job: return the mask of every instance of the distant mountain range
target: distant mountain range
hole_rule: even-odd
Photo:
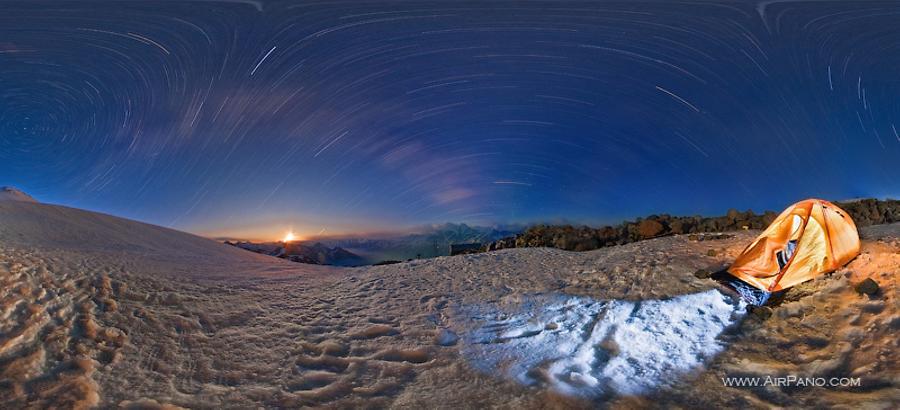
[[[405,260],[419,258],[427,258],[450,255],[450,244],[478,243],[482,244],[492,242],[502,238],[514,235],[522,231],[525,227],[509,226],[496,226],[492,227],[472,226],[465,224],[446,223],[421,228],[418,232],[396,235],[386,234],[382,236],[358,237],[328,238],[317,239],[313,242],[327,246],[345,249],[361,257],[371,264],[389,260]],[[311,241],[304,244],[314,243]]]
[[[364,237],[323,238],[299,242],[271,242],[259,243],[243,241],[223,241],[227,244],[250,251],[303,263],[344,266],[359,266],[388,261],[400,261],[449,255],[451,244],[485,244],[519,233],[523,229],[516,227],[484,227],[461,224],[447,223],[424,227],[413,233],[375,235]]]
[[[317,242],[310,245],[293,242],[286,243],[282,242],[257,243],[247,242],[237,242],[225,241],[226,244],[257,253],[278,257],[301,263],[343,266],[358,266],[368,264],[365,259],[340,247],[329,247]]]
[[[530,226],[498,226],[488,227],[449,223],[424,227],[412,233],[371,235],[354,237],[322,238],[302,242],[276,243],[225,242],[244,249],[305,263],[350,266],[377,264],[450,255],[450,245],[478,244],[474,251],[487,251],[520,247],[549,247],[577,251],[591,250],[606,246],[618,245],[666,235],[720,232],[744,229],[764,229],[778,215],[770,210],[759,215],[749,210],[745,212],[730,210],[726,215],[717,217],[653,215],[613,226],[598,227],[546,224]],[[900,221],[900,201],[890,200],[863,199],[836,203],[850,214],[859,227]]]

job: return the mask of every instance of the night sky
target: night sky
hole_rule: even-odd
[[[224,1],[0,2],[0,185],[15,185],[43,201],[85,208],[209,235],[276,237],[289,226],[303,235],[380,230],[451,221],[481,224],[564,220],[594,224],[654,213],[720,214],[729,208],[778,210],[807,196],[831,199],[898,196],[900,184],[900,2],[801,1],[727,2],[564,2],[352,1],[290,2]]]

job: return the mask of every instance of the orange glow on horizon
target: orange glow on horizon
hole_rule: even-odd
[[[267,220],[260,221],[249,219],[232,225],[212,228],[184,228],[189,232],[219,241],[246,241],[258,243],[287,242],[301,242],[331,238],[368,236],[374,234],[393,234],[397,231],[387,228],[366,225],[366,221],[361,222],[353,221],[342,221],[342,224],[330,226],[326,230],[316,223],[305,223],[301,221],[281,219],[271,221]]]

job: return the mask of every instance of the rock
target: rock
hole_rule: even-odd
[[[708,279],[712,274],[709,270],[705,269],[698,269],[694,274],[694,276],[700,279]]]
[[[878,314],[884,310],[885,306],[884,301],[880,300],[876,300],[865,304],[862,307],[862,311],[867,313]]]
[[[858,293],[867,295],[872,296],[878,293],[879,289],[879,284],[871,278],[867,278],[855,286],[855,289]]]
[[[726,214],[726,218],[732,223],[736,221],[741,215],[736,209],[729,209]]]
[[[895,330],[900,329],[900,316],[896,315],[890,317],[888,324],[890,328]]]
[[[751,314],[755,317],[761,320],[766,320],[771,317],[773,313],[773,309],[769,307],[765,306],[758,307],[751,307]]]
[[[711,249],[707,251],[707,256],[713,257],[717,256],[717,254],[716,250]]]
[[[802,341],[807,345],[811,346],[815,348],[822,348],[828,346],[829,342],[828,338],[811,335],[803,338]]]
[[[638,224],[637,231],[640,236],[644,238],[651,238],[656,236],[660,234],[664,231],[664,226],[660,223],[655,220],[651,219],[647,219],[642,221]]]
[[[864,199],[859,201],[845,202],[836,204],[848,213],[858,227],[879,224],[888,224],[899,221],[900,213],[900,201],[896,200],[887,200],[881,201],[873,199]]]
[[[450,346],[454,345],[458,342],[459,338],[453,331],[446,329],[442,329],[438,331],[435,337],[435,344],[442,346]]]
[[[624,222],[615,226],[605,226],[599,229],[582,226],[578,227],[569,225],[564,226],[536,225],[515,236],[500,239],[482,246],[480,251],[490,251],[509,248],[534,247],[553,247],[573,251],[586,251],[608,246],[619,245],[661,236],[667,234],[689,234],[689,241],[700,241],[726,239],[732,236],[721,233],[725,231],[735,231],[745,229],[763,229],[771,224],[777,216],[775,212],[767,211],[762,215],[757,215],[750,210],[743,212],[731,208],[726,215],[714,217],[655,215]],[[900,201],[894,200],[881,201],[873,200],[837,204],[849,213],[859,227],[876,223],[882,224],[900,221]]]

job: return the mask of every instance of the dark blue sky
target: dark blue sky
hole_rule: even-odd
[[[449,221],[487,223],[564,219],[597,224],[650,213],[717,214],[729,208],[778,209],[807,196],[833,199],[900,195],[900,2],[780,1],[758,2],[450,2],[266,2],[240,1],[4,2],[0,3],[0,185],[15,185],[44,201],[82,207],[211,235],[272,236],[289,226],[303,234],[367,231]]]

